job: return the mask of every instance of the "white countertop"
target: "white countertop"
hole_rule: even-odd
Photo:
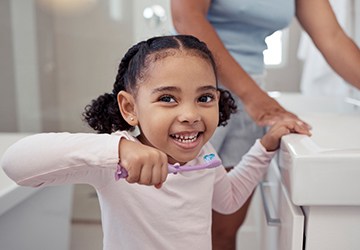
[[[278,100],[285,107],[292,111],[312,126],[312,136],[308,137],[303,135],[291,134],[283,137],[279,154],[278,163],[284,183],[288,190],[290,198],[294,204],[302,206],[305,205],[360,205],[360,113],[357,107],[352,106],[340,98],[326,97],[313,98],[294,94],[283,94]]]

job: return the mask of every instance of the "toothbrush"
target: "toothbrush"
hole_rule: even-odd
[[[168,173],[171,173],[176,174],[180,172],[192,171],[197,170],[212,168],[213,168],[217,167],[221,165],[221,161],[219,159],[215,159],[215,154],[208,154],[203,157],[205,161],[205,163],[190,166],[190,165],[179,166],[181,165],[179,163],[171,164],[168,165]],[[120,179],[121,178],[126,178],[128,175],[127,170],[119,164],[118,163],[117,169],[115,173],[115,179],[116,181]]]

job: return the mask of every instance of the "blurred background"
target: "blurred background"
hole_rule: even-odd
[[[85,105],[100,94],[111,89],[116,73],[118,63],[128,48],[136,42],[154,35],[169,34],[173,33],[169,8],[169,0],[103,0],[0,0],[0,7],[0,128],[0,132],[88,131],[80,117]],[[268,66],[266,91],[300,92],[304,62],[312,56],[311,43],[301,31],[295,19],[289,29],[274,33],[267,41],[269,48],[265,53],[265,61]],[[349,34],[359,42],[359,33],[356,25],[359,21],[355,12],[358,1],[354,0],[340,1],[338,18]],[[326,74],[334,78],[334,73],[329,69],[325,69]]]
[[[154,35],[173,34],[168,0],[0,0],[0,133],[27,133],[67,131],[72,132],[92,132],[81,120],[81,115],[86,105],[100,94],[111,91],[118,65],[125,52],[135,43]],[[325,64],[310,41],[302,32],[298,22],[294,20],[290,28],[274,33],[267,41],[269,49],[264,52],[267,66],[267,91],[300,92],[307,94],[306,90],[318,82],[336,81],[339,87],[331,87],[325,94],[357,97],[358,93],[335,75]],[[71,249],[100,249],[102,236],[100,216],[96,194],[90,186],[77,185],[74,190],[74,204],[71,211],[73,225]],[[339,20],[346,30],[359,44],[360,38],[359,0],[339,0],[333,2],[339,4],[335,7]],[[313,68],[311,61],[319,65],[324,65],[320,71]],[[79,245],[81,242],[89,245]]]

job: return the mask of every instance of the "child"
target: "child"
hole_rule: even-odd
[[[265,136],[257,142],[239,164],[228,174],[223,167],[173,174],[168,174],[168,163],[188,166],[203,163],[205,155],[216,154],[208,141],[218,125],[224,125],[235,108],[233,100],[228,92],[218,89],[215,63],[212,55],[204,43],[191,36],[180,35],[174,36],[156,37],[139,43],[131,48],[121,61],[112,93],[101,95],[85,108],[85,121],[101,134],[80,134],[58,133],[40,134],[28,137],[14,144],[3,157],[1,164],[7,174],[20,185],[32,186],[55,185],[71,183],[87,183],[95,187],[98,195],[102,213],[102,223],[104,235],[104,249],[211,249],[211,208],[222,213],[231,213],[238,210],[262,178],[279,144],[281,136],[293,132],[309,135],[307,128],[303,125],[290,120],[280,122],[271,127]],[[128,175],[125,179],[115,180],[114,175],[118,162],[127,170]],[[135,133],[134,127],[139,129],[139,133]]]

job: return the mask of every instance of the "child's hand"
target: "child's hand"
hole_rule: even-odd
[[[128,177],[125,179],[130,183],[137,183],[145,185],[155,185],[156,188],[160,188],[162,184],[166,179],[168,172],[168,159],[166,154],[160,151],[155,148],[128,140],[123,138],[119,143],[119,154],[121,166],[125,168],[128,173]]]
[[[310,136],[311,136],[309,125],[308,124],[293,120],[283,120],[275,123],[262,138],[260,141],[262,145],[266,148],[267,151],[273,151],[279,148],[280,142],[281,137],[290,133],[295,133],[304,134]]]

